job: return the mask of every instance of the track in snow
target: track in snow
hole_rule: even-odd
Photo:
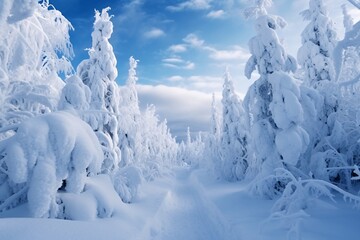
[[[231,235],[226,223],[221,214],[213,204],[209,200],[205,198],[200,185],[192,178],[190,170],[182,169],[175,172],[175,179],[154,217],[150,219],[138,239],[144,239],[163,240],[168,239],[177,240],[184,240],[182,239],[193,240],[204,239],[208,240],[231,239]]]

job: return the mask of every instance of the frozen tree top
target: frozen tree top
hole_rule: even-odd
[[[247,19],[255,17],[256,18],[263,15],[267,15],[267,11],[266,9],[272,6],[273,3],[272,0],[252,0],[254,6],[246,8],[243,13],[245,17]]]
[[[140,60],[136,60],[132,55],[129,59],[129,66],[130,66],[129,70],[129,74],[127,82],[128,85],[135,85],[137,80],[138,80],[138,77],[136,75],[136,71],[137,65],[139,61]]]

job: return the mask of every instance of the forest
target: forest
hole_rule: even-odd
[[[169,177],[192,185],[200,184],[190,172],[207,175],[207,181],[220,181],[226,186],[242,186],[252,198],[270,201],[272,218],[289,219],[295,223],[287,228],[287,239],[300,239],[298,221],[316,200],[328,202],[338,198],[353,208],[354,215],[359,217],[360,191],[360,47],[360,22],[354,22],[343,4],[344,39],[338,39],[333,23],[329,17],[323,0],[310,0],[308,9],[300,13],[308,25],[301,32],[301,46],[296,57],[289,55],[276,31],[286,26],[286,18],[268,13],[272,0],[254,0],[243,12],[243,16],[255,25],[256,35],[249,38],[248,50],[251,56],[246,63],[244,77],[254,80],[243,99],[236,93],[230,71],[224,70],[221,106],[219,110],[214,94],[211,109],[210,129],[194,138],[188,129],[187,140],[179,142],[172,135],[166,121],[161,121],[156,112],[156,106],[150,105],[144,110],[140,110],[136,85],[138,60],[130,55],[126,85],[120,86],[117,81],[118,71],[113,47],[109,41],[113,32],[111,8],[96,10],[88,55],[78,66],[72,66],[73,49],[70,39],[71,23],[47,0],[2,0],[0,4],[0,144],[0,217],[5,220],[6,213],[26,206],[29,218],[77,220],[85,221],[115,217],[133,206],[148,192],[143,187]],[[204,193],[179,185],[178,193],[189,194],[203,198]],[[163,235],[152,235],[139,239],[182,239]],[[236,239],[236,232],[230,237],[214,234],[212,239]],[[210,189],[204,179],[202,192]],[[357,1],[349,1],[359,9],[360,5]],[[1,230],[8,225],[0,222]],[[233,214],[241,216],[241,211]]]

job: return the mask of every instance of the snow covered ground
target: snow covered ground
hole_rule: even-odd
[[[321,240],[356,239],[360,236],[357,230],[360,210],[354,209],[352,205],[344,202],[341,198],[336,198],[337,202],[333,203],[327,200],[315,202],[310,209],[285,219],[280,219],[275,216],[270,218],[273,201],[261,199],[247,194],[246,183],[230,183],[216,180],[204,170],[194,170],[184,167],[173,170],[172,174],[142,185],[139,196],[133,204],[124,204],[120,202],[117,210],[112,218],[98,219],[91,221],[77,221],[29,218],[27,206],[23,205],[15,209],[0,214],[0,240],[21,239],[158,239],[204,239],[208,240],[217,239],[243,239],[247,240],[270,239],[290,239]]]

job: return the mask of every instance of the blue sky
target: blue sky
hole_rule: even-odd
[[[244,5],[239,1],[219,1],[197,0],[186,1],[144,0],[75,0],[71,2],[62,0],[53,0],[52,2],[72,23],[75,29],[71,37],[75,49],[76,57],[73,62],[75,67],[80,60],[86,57],[84,49],[90,46],[94,8],[99,9],[109,6],[113,9],[109,12],[113,15],[114,33],[111,40],[118,60],[119,76],[118,80],[120,84],[125,81],[127,70],[127,62],[130,55],[140,60],[139,69],[139,84],[165,84],[171,86],[182,86],[207,92],[218,91],[221,86],[221,77],[226,63],[230,65],[237,60],[243,62],[248,56],[246,48],[247,42],[253,27],[241,19],[240,11]],[[202,77],[207,81],[215,81],[215,77],[220,78],[217,83],[204,84],[197,79]]]
[[[254,34],[252,21],[246,21],[241,15],[242,8],[249,5],[249,0],[94,0],[51,0],[50,2],[68,18],[76,30],[71,33],[71,40],[73,44],[76,56],[73,61],[74,68],[83,59],[87,58],[87,52],[83,50],[91,46],[91,35],[94,16],[94,9],[101,9],[110,5],[113,17],[114,31],[111,40],[118,62],[117,66],[119,71],[118,84],[123,85],[127,77],[128,65],[128,60],[131,55],[140,60],[138,67],[139,85],[139,95],[142,106],[152,103],[156,104],[160,116],[167,119],[175,135],[182,136],[188,125],[195,131],[206,131],[208,127],[211,93],[216,91],[219,98],[222,85],[222,77],[225,67],[228,66],[233,77],[236,89],[241,96],[245,94],[248,87],[256,79],[248,80],[243,75],[243,68],[249,56],[247,48],[247,43]],[[274,5],[268,12],[284,17],[288,24],[287,28],[278,32],[288,52],[295,56],[300,45],[300,34],[306,24],[298,13],[308,7],[308,0],[274,0]],[[325,0],[328,6],[329,13],[334,22],[340,38],[343,31],[340,6],[347,0]],[[357,20],[360,11],[348,4],[351,12]]]

